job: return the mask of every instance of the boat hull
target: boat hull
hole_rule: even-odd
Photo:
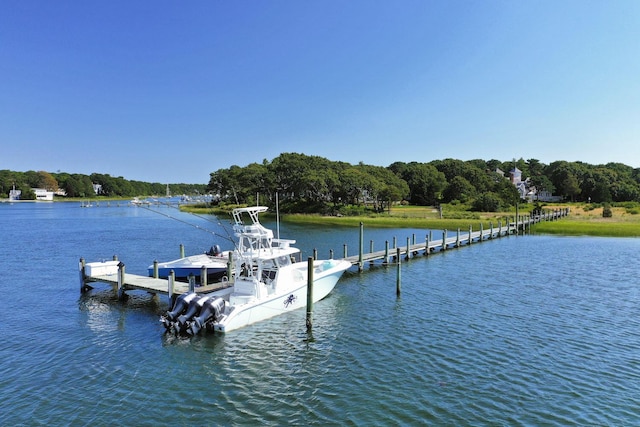
[[[219,281],[227,272],[227,258],[212,256],[203,254],[185,257],[172,261],[157,264],[158,273],[158,278],[167,279],[172,270],[176,280],[183,281],[187,281],[192,274],[198,284],[202,282],[201,275],[203,266],[207,272],[207,282]],[[155,268],[153,264],[148,267],[148,276],[153,277]]]
[[[246,298],[246,304],[239,303],[231,304],[229,312],[219,321],[212,325],[215,331],[226,333],[278,315],[301,308],[306,307],[307,299],[307,279],[306,274],[307,262],[293,264],[292,269],[302,275],[299,279],[296,286],[292,286],[265,298],[258,299]],[[316,302],[326,297],[333,290],[341,276],[352,265],[347,261],[332,261],[332,268],[314,274],[313,289],[313,301]],[[232,294],[229,297],[230,301],[243,301]],[[325,261],[317,261],[318,266]]]

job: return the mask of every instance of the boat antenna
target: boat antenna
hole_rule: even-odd
[[[278,193],[277,191],[275,195],[276,197],[276,223],[277,237],[279,240],[280,236],[280,229],[279,224],[280,226],[279,213],[279,206]]]

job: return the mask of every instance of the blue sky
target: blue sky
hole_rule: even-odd
[[[443,158],[501,160],[534,158],[548,164],[556,160],[581,161],[593,164],[617,162],[640,168],[640,1],[463,1],[289,0],[100,1],[62,1],[3,0],[0,9],[0,169],[61,171],[73,173],[105,173],[134,180],[168,183],[208,183],[210,171],[270,160],[284,152],[299,152],[339,161],[387,166],[396,161],[427,162]]]

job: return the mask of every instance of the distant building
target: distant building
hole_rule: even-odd
[[[9,192],[9,201],[15,201],[20,200],[21,192],[21,190],[16,190],[14,185],[12,189]]]
[[[39,188],[32,188],[33,191],[36,197],[35,201],[53,201],[54,192]],[[16,190],[14,185],[12,190],[9,191],[9,201],[21,201],[21,190]]]
[[[526,178],[523,182],[522,177],[522,171],[521,171],[516,167],[509,171],[509,179],[512,184],[514,184],[519,194],[521,199],[531,202],[539,201],[544,202],[559,202],[563,201],[563,196],[554,196],[549,191],[543,190],[538,191],[535,186],[532,185],[530,178]],[[502,172],[497,169],[496,173]]]
[[[93,189],[96,195],[102,194],[102,186],[101,184],[97,184],[93,183]]]
[[[31,190],[33,190],[36,196],[36,200],[41,201],[53,201],[54,193],[54,192],[39,188],[34,188]]]
[[[515,185],[517,186],[521,183],[522,179],[522,172],[516,167],[509,172],[511,182]]]

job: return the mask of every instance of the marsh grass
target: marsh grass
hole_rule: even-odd
[[[515,209],[509,212],[487,213],[469,212],[465,205],[443,205],[443,219],[440,218],[440,211],[432,207],[414,206],[394,206],[390,212],[358,216],[326,216],[311,214],[294,214],[282,215],[282,220],[293,223],[358,227],[361,221],[366,227],[383,228],[421,228],[439,230],[443,229],[468,231],[470,225],[476,232],[481,226],[486,230],[492,226],[497,229],[501,220],[504,225],[515,217]],[[627,203],[612,207],[612,218],[603,218],[601,205],[573,203],[569,204],[545,205],[545,209],[555,209],[570,208],[570,213],[568,217],[555,221],[538,223],[530,228],[533,233],[568,235],[584,235],[614,237],[640,237],[640,206],[636,203]],[[523,215],[528,214],[533,207],[532,205],[523,205],[518,212]],[[200,213],[212,213],[210,208]],[[214,212],[219,215],[224,212]]]

